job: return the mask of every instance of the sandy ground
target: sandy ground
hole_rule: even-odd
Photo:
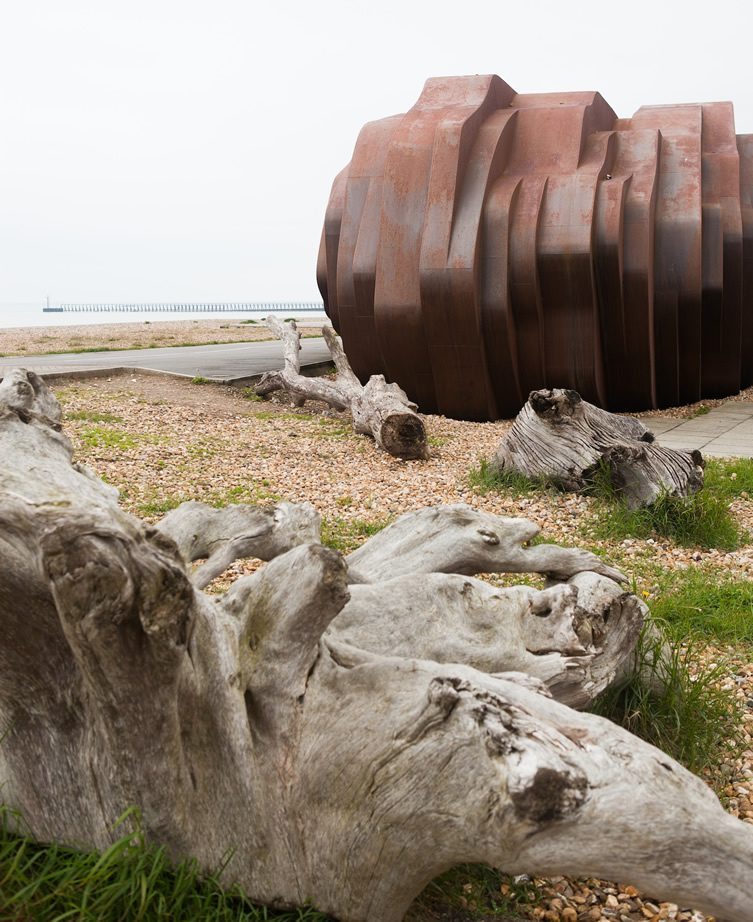
[[[0,329],[0,356],[45,354],[74,351],[138,349],[173,346],[268,340],[275,338],[261,321],[250,323],[238,320],[213,319],[191,320],[179,320],[100,324],[57,327],[35,327]],[[297,325],[304,336],[320,335],[321,325],[302,322]]]

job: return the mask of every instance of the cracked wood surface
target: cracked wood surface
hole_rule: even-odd
[[[655,444],[653,434],[636,418],[609,413],[585,401],[575,391],[556,388],[532,391],[509,431],[499,445],[492,460],[492,467],[502,471],[513,470],[533,479],[550,479],[569,490],[580,490],[587,486],[601,464],[605,467],[615,488],[632,508],[653,503],[662,493],[686,497],[703,486],[703,460],[700,451],[680,451]]]

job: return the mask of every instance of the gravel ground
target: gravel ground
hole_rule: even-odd
[[[92,350],[112,350],[235,342],[251,342],[275,338],[262,322],[247,323],[237,320],[203,319],[171,321],[144,321],[129,323],[96,324],[60,327],[35,327],[0,329],[0,355],[29,355]],[[320,335],[321,325],[300,323],[299,328],[304,336]]]
[[[514,498],[493,493],[479,496],[468,484],[468,471],[490,454],[511,423],[507,421],[479,424],[430,416],[426,418],[431,451],[429,461],[401,461],[377,450],[369,438],[352,433],[348,419],[315,403],[296,410],[282,394],[265,401],[251,400],[238,390],[159,377],[133,376],[65,384],[56,389],[67,413],[66,429],[74,441],[76,457],[120,489],[123,507],[153,522],[175,503],[190,498],[218,501],[271,502],[278,498],[313,502],[328,527],[349,532],[353,545],[363,539],[366,524],[383,523],[404,512],[436,503],[465,502],[493,513],[522,515],[538,523],[546,537],[592,548],[636,578],[640,590],[650,593],[640,569],[647,563],[677,570],[705,563],[727,573],[750,576],[753,566],[753,544],[730,553],[682,549],[663,541],[595,542],[583,525],[595,514],[593,499],[564,494]],[[687,908],[658,902],[628,885],[558,878],[541,884],[547,896],[530,914],[547,922],[595,922],[601,920],[704,919]],[[722,768],[722,791],[731,813],[753,825],[753,663],[748,652],[707,648],[708,661],[728,659],[725,686],[747,706],[741,749]],[[741,525],[753,530],[753,500],[743,499],[730,507]],[[234,577],[255,567],[253,562],[235,564],[216,588],[223,589]]]

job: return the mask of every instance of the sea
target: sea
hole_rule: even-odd
[[[66,326],[113,323],[205,319],[247,319],[260,320],[272,313],[294,318],[298,320],[323,321],[326,316],[322,302],[285,302],[192,303],[180,302],[156,304],[148,303],[131,304],[69,305],[51,304],[52,311],[45,311],[45,302],[0,302],[0,328],[36,327],[43,326]]]

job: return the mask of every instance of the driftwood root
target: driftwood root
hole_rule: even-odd
[[[403,517],[347,559],[315,542],[315,518],[305,509],[300,533],[248,509],[216,514],[192,504],[153,528],[121,511],[113,491],[74,464],[49,391],[27,374],[16,373],[0,394],[0,442],[6,462],[0,469],[0,723],[0,779],[4,801],[21,812],[38,839],[104,849],[117,834],[112,825],[128,806],[140,806],[144,831],[176,858],[191,855],[207,870],[233,851],[225,873],[256,901],[283,908],[310,903],[346,922],[399,922],[412,900],[432,877],[461,862],[485,862],[511,873],[570,874],[629,880],[651,894],[737,922],[753,922],[749,885],[753,868],[753,828],[727,815],[707,786],[666,755],[607,721],[563,704],[620,664],[608,647],[630,647],[643,612],[641,604],[583,552],[524,546],[536,529],[521,519],[504,520],[458,506]],[[204,594],[188,574],[187,561],[202,552],[217,566],[239,551],[261,553],[262,544],[271,561],[218,596]],[[540,592],[523,587],[498,590],[467,575],[483,567],[546,572],[556,582]]]

